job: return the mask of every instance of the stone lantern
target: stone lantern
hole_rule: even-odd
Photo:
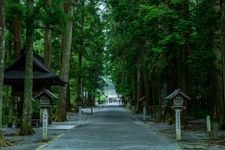
[[[185,101],[192,99],[183,92],[179,89],[176,89],[176,90],[166,97],[164,98],[168,100],[173,100],[173,104],[172,107],[175,111],[175,115],[176,127],[176,138],[177,140],[181,140],[181,123],[180,114],[183,109],[186,109],[186,104],[187,102]]]
[[[50,90],[43,89],[40,93],[35,96],[34,98],[39,99],[40,99],[40,118],[42,119],[40,119],[42,123],[43,132],[42,133],[42,140],[48,140],[48,125],[49,111],[51,104],[51,100],[55,98],[57,98],[54,94],[49,91]]]

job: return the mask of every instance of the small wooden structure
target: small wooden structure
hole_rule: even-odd
[[[51,113],[50,113],[52,101],[55,99],[58,99],[58,97],[54,94],[48,90],[47,89],[43,89],[43,90],[33,98],[41,100],[40,101],[40,107],[42,111],[42,107],[43,108],[47,108],[49,113],[49,123],[51,123]],[[40,113],[40,123],[42,123],[42,112],[41,110]]]
[[[51,101],[54,99],[58,99],[58,97],[54,94],[48,90],[47,89],[43,89],[41,92],[34,96],[35,99],[40,99],[40,107],[45,107],[49,108],[51,105]]]
[[[177,100],[180,101],[177,99],[183,98],[182,106],[185,108],[187,107],[187,101],[192,99],[186,94],[179,89],[176,89],[176,90],[167,96],[165,97],[163,102],[162,107],[164,111],[164,113],[172,113],[171,110],[172,106],[173,108]],[[177,105],[179,105],[178,103]]]
[[[48,127],[49,119],[51,119],[50,112],[51,100],[55,98],[56,100],[57,96],[56,96],[48,90],[44,89],[43,90],[43,91],[36,95],[34,98],[40,99],[40,109],[41,107],[40,114],[40,118],[42,119],[40,119],[42,126],[43,130],[42,135],[42,140],[48,140]]]
[[[174,103],[176,103],[175,100],[176,102],[177,98],[182,97],[184,99],[183,104],[184,107],[188,106],[187,105],[187,100],[190,100],[191,98],[179,89],[175,89],[177,90],[173,90],[175,91],[173,92],[169,95],[164,98],[165,100],[164,107],[165,105],[170,107],[173,106]]]
[[[42,91],[35,96],[34,97],[35,99],[39,99],[40,101],[40,125],[42,125],[43,108],[47,108],[48,110],[48,123],[51,123],[52,120],[50,119],[52,118],[51,115],[51,106],[52,102],[54,99],[58,99],[58,97],[54,94],[48,90],[47,89],[43,89]]]
[[[173,102],[171,107],[175,110],[175,116],[176,132],[176,138],[177,140],[181,140],[181,113],[183,109],[186,109],[187,102],[185,101],[190,100],[190,97],[188,96],[183,92],[179,89],[176,89],[176,90],[166,97],[165,98],[166,100],[167,98],[170,105],[171,103],[171,99],[172,101]],[[185,126],[186,115],[183,115],[182,117],[183,123]]]
[[[35,95],[40,92],[40,90],[45,88],[46,89],[50,88],[50,86],[63,86],[68,82],[66,82],[63,80],[57,75],[48,69],[43,62],[43,58],[40,56],[34,53],[33,58],[33,95]],[[23,96],[24,85],[25,71],[25,59],[26,55],[27,54],[23,53],[22,54],[17,60],[4,70],[4,85],[7,85],[12,86],[12,90],[16,96]]]
[[[24,87],[25,71],[25,67],[26,53],[22,52],[20,56],[8,67],[4,70],[4,85],[8,85],[12,87],[12,95],[18,97],[20,97],[20,99],[17,103],[18,119],[20,123],[21,121],[23,109],[23,103]],[[68,83],[67,82],[63,80],[57,75],[47,68],[47,67],[43,62],[43,58],[35,53],[33,55],[33,96],[37,95],[39,93],[44,92],[45,94],[46,95],[51,96],[48,94],[50,93],[45,90],[43,91],[43,89],[48,89],[52,86],[63,86]]]

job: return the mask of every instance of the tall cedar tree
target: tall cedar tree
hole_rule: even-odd
[[[220,4],[221,18],[221,51],[222,69],[221,67],[222,71],[222,92],[223,93],[222,98],[224,103],[225,101],[225,4],[224,0],[220,0]],[[223,116],[223,129],[225,129],[225,120]],[[225,103],[224,104],[223,108],[225,108]]]
[[[77,78],[77,92],[75,102],[75,111],[78,111],[78,105],[81,105],[83,101],[82,96],[82,79],[81,72],[79,72]],[[79,71],[81,71],[83,58],[84,44],[84,38],[82,35],[79,41],[79,45],[80,45],[78,53],[78,60],[77,64],[78,64],[77,66]],[[85,1],[81,1],[81,16],[80,20],[81,19],[80,27],[79,29],[82,34],[84,31],[84,22],[85,8],[84,10]]]
[[[24,99],[23,108],[22,125],[20,131],[20,135],[30,135],[34,133],[34,132],[31,126],[32,112],[32,103],[33,85],[33,35],[34,27],[33,8],[33,0],[27,0],[27,5],[26,32],[26,36],[25,51],[26,55],[25,72],[24,91]]]
[[[17,58],[20,54],[20,52],[22,48],[22,43],[21,28],[21,19],[19,18],[19,14],[15,13],[14,12],[13,25],[13,29],[14,41],[15,57]],[[14,3],[17,5],[21,4],[20,3],[20,1],[18,0],[14,0]]]
[[[48,22],[45,26],[44,41],[45,42],[44,47],[44,60],[45,64],[49,67],[47,68],[51,68],[51,57],[52,45],[51,40],[52,36],[52,32],[50,28],[50,24]],[[48,0],[47,2],[49,7],[51,6],[52,0]]]
[[[63,49],[62,55],[61,70],[60,75],[63,80],[68,81],[69,79],[70,60],[71,47],[73,22],[72,21],[71,17],[73,16],[74,6],[73,8],[74,0],[66,0],[64,6],[65,13],[68,15],[68,19],[65,24],[65,28],[63,33],[62,36],[62,51]],[[59,99],[58,104],[56,117],[56,121],[65,121],[66,119],[66,101],[68,86],[66,86],[60,88]]]
[[[5,19],[4,2],[5,4],[4,0],[1,0],[0,3],[0,147],[2,147],[9,146],[10,144],[4,140],[2,128],[2,121],[3,115],[2,111],[4,110],[2,110],[3,106],[2,108],[3,100],[3,88],[4,72],[4,65],[5,49]]]

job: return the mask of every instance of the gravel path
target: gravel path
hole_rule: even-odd
[[[77,113],[68,113],[68,120],[70,121],[62,122],[53,122],[53,123],[49,125],[48,134],[48,142],[43,142],[42,139],[42,129],[41,127],[37,128],[33,128],[35,132],[35,134],[28,136],[18,136],[19,130],[18,128],[4,128],[3,130],[5,139],[13,144],[13,146],[7,147],[0,147],[0,150],[33,150],[37,149],[37,148],[47,144],[65,134],[68,132],[70,132],[71,128],[73,128],[78,127],[81,123],[85,123],[88,119],[90,116],[91,115],[83,114],[82,116],[82,120],[80,121]],[[86,109],[86,111],[90,111],[88,110]]]
[[[168,125],[168,123],[155,123],[148,117],[148,121],[142,122],[142,114],[135,114],[121,107],[110,106],[104,107],[94,109],[94,115],[90,115],[90,109],[82,109],[82,117],[80,118],[77,113],[68,113],[68,122],[54,122],[49,127],[49,142],[43,142],[41,140],[42,128],[34,128],[36,134],[29,136],[21,136],[17,135],[19,129],[12,129],[4,128],[4,137],[13,143],[13,146],[5,148],[0,148],[2,150],[51,150],[55,149],[62,150],[125,150],[174,150],[180,149],[187,150],[197,149],[208,150],[220,150],[225,149],[225,145],[210,144],[208,135],[204,128],[205,127],[196,128],[190,123],[192,130],[182,130],[182,141],[175,141],[174,125]],[[220,130],[220,136],[225,138],[225,132]]]
[[[154,131],[150,129],[142,122],[136,120],[132,117],[130,112],[123,108],[118,108],[120,107],[114,108],[104,108],[99,111],[92,116],[87,122],[75,128],[69,130],[69,132],[64,133],[59,137],[48,143],[39,147],[38,150],[55,150],[59,149],[68,150],[119,150],[165,150],[174,150],[179,149],[178,145],[158,134]]]

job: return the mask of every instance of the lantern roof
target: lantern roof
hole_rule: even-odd
[[[50,98],[51,99],[58,99],[58,98],[55,94],[50,91],[46,89],[43,89],[41,92],[34,96],[35,99],[38,99],[42,97],[42,96],[46,96]]]
[[[182,96],[184,98],[188,100],[192,99],[191,98],[179,89],[175,89],[177,90],[173,90],[175,91],[173,92],[169,95],[164,98],[165,99],[170,99],[168,100],[173,99],[178,96]]]

